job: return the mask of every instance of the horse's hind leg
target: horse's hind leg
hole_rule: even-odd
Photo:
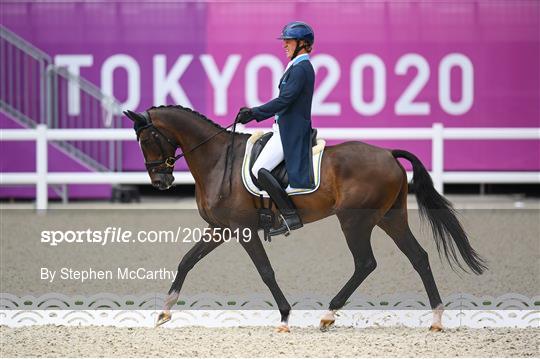
[[[335,321],[334,315],[337,310],[344,306],[345,302],[376,267],[376,261],[373,255],[371,244],[371,233],[374,226],[372,222],[373,218],[371,214],[367,214],[363,211],[351,210],[346,210],[337,214],[342,229],[345,235],[347,244],[353,256],[355,269],[351,277],[345,285],[331,301],[329,307],[329,312],[321,317],[320,329],[325,332]]]
[[[442,330],[442,318],[443,306],[429,263],[428,254],[421,246],[409,228],[407,217],[406,200],[402,199],[397,206],[390,210],[378,224],[394,241],[398,247],[407,257],[416,271],[420,276],[427,293],[433,313],[433,321],[430,330],[434,331],[438,331]]]

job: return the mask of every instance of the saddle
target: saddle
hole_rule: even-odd
[[[255,176],[253,175],[252,170],[254,164],[264,147],[272,136],[274,132],[268,132],[261,136],[253,145],[250,156],[249,167],[249,171],[253,184],[260,188],[260,187]],[[286,169],[285,162],[283,161],[270,172],[278,181],[282,188],[286,188],[289,184],[288,179],[288,175]],[[312,147],[317,144],[317,129],[312,129],[311,135],[311,139]]]

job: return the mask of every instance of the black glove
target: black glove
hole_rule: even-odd
[[[239,111],[236,117],[236,121],[237,123],[246,124],[253,120],[254,120],[253,115],[253,113],[251,109],[246,107],[242,107]]]

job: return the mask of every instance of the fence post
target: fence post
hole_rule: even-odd
[[[433,132],[432,145],[432,177],[434,184],[435,189],[442,195],[444,191],[443,173],[444,169],[444,144],[443,131],[444,129],[442,123],[434,123],[432,127]]]
[[[48,201],[47,170],[48,172],[47,133],[47,126],[44,124],[38,124],[36,127],[37,134],[36,141],[36,172],[37,176],[36,187],[36,209],[39,211],[43,211],[47,209]]]

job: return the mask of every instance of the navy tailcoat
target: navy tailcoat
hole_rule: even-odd
[[[311,110],[314,87],[315,75],[313,67],[309,60],[303,60],[289,67],[282,77],[279,83],[279,96],[265,104],[252,108],[254,118],[259,122],[277,114],[281,140],[283,147],[286,167],[290,186],[296,188],[314,188],[314,180],[312,162],[311,133],[312,129],[311,122]]]

